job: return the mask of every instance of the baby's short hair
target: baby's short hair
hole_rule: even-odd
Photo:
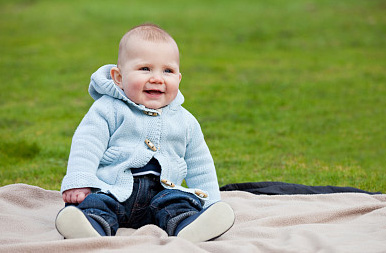
[[[169,34],[164,30],[160,27],[154,24],[150,23],[146,23],[134,27],[127,32],[123,37],[128,36],[136,35],[145,40],[158,42],[156,41],[167,41],[171,39],[173,40],[173,39],[170,34]]]
[[[124,34],[119,44],[118,61],[118,65],[121,65],[121,61],[123,57],[123,52],[125,51],[125,47],[129,38],[133,37],[137,37],[144,40],[154,42],[172,42],[176,43],[170,34],[158,26],[154,24],[149,23],[145,23],[134,27]]]

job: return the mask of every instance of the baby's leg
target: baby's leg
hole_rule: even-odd
[[[99,194],[91,194],[87,196],[85,200],[78,205],[69,205],[60,211],[56,219],[56,226],[59,232],[66,238],[75,238],[90,237],[110,235],[115,235],[119,227],[118,222],[118,218],[116,214],[120,212],[123,207],[114,198],[107,195],[97,193]]]
[[[181,237],[193,242],[200,242],[213,239],[224,233],[232,227],[235,218],[233,211],[229,205],[224,202],[218,202],[205,209],[203,209],[199,198],[192,194],[178,190],[165,189],[154,197],[150,207],[155,218],[156,224],[167,232],[169,236],[176,236]]]
[[[160,192],[153,198],[151,203],[149,207],[155,219],[155,224],[167,232],[169,236],[173,236],[178,224],[183,220],[201,211],[202,209],[202,205],[200,199],[194,195],[189,193],[178,190],[169,189],[165,189]]]

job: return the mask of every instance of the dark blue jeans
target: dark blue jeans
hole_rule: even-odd
[[[133,191],[129,199],[124,202],[118,202],[114,196],[102,193],[96,193],[88,195],[83,202],[77,205],[83,212],[93,218],[100,223],[105,230],[107,235],[115,235],[119,227],[133,228],[136,229],[148,224],[155,224],[167,232],[169,236],[174,235],[175,229],[179,223],[186,218],[202,210],[202,205],[199,199],[195,195],[178,190],[168,189],[163,188],[160,182],[159,177],[151,175],[134,177],[134,182]]]

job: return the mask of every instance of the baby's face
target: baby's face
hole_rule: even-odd
[[[171,103],[177,95],[181,78],[181,74],[179,68],[179,54],[177,46],[174,42],[153,42],[140,39],[130,39],[127,43],[127,45],[122,66],[119,66],[122,80],[118,85],[125,93],[128,98],[137,104],[141,104],[151,109],[159,109]]]

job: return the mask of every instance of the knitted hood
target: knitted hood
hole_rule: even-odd
[[[110,75],[111,68],[117,66],[113,64],[109,64],[101,67],[94,73],[91,75],[91,79],[89,87],[89,93],[94,100],[97,100],[104,95],[107,95],[124,101],[130,104],[134,105],[138,107],[142,110],[146,109],[152,111],[152,109],[148,109],[143,105],[138,105],[133,102],[125,95],[124,91],[115,84]],[[179,106],[184,102],[184,98],[181,92],[179,90],[176,97],[169,105],[171,108]]]

